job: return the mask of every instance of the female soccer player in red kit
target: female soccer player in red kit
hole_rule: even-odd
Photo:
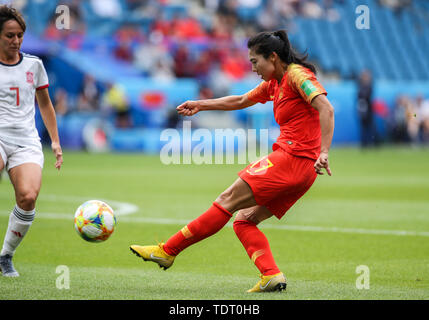
[[[287,211],[312,185],[318,174],[323,175],[322,168],[331,176],[328,155],[334,131],[334,110],[326,96],[326,91],[316,79],[314,66],[306,62],[306,57],[301,57],[296,54],[291,46],[285,31],[280,30],[273,32],[261,32],[248,40],[249,59],[252,64],[252,71],[257,73],[264,81],[254,89],[240,96],[228,96],[216,99],[193,101],[187,101],[177,107],[179,114],[190,117],[200,111],[213,110],[234,110],[246,108],[258,103],[273,101],[275,121],[280,125],[280,135],[273,146],[273,152],[256,162],[249,165],[238,173],[239,178],[219,196],[207,211],[184,227],[167,241],[156,246],[144,246],[132,245],[131,250],[145,260],[154,261],[165,269],[169,268],[178,254],[187,247],[212,235],[221,229],[237,211],[233,228],[249,256],[261,273],[261,279],[249,292],[280,291],[286,289],[286,278],[276,265],[267,239],[256,225],[273,215],[280,219]]]

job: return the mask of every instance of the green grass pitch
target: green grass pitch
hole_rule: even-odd
[[[46,152],[42,189],[38,200],[36,218],[29,232],[15,254],[14,263],[21,276],[13,279],[0,277],[0,300],[17,299],[156,299],[164,300],[223,299],[429,299],[429,149],[386,148],[367,151],[345,148],[333,148],[330,158],[333,177],[319,176],[313,187],[280,221],[273,217],[260,225],[270,242],[273,253],[278,265],[288,278],[288,291],[280,293],[248,294],[244,292],[258,282],[258,271],[248,257],[229,224],[217,234],[187,249],[178,256],[173,266],[168,271],[160,270],[156,264],[139,259],[128,250],[130,244],[154,244],[165,241],[185,224],[205,211],[219,194],[234,181],[243,165],[163,165],[157,157],[138,154],[91,154],[65,151],[63,168],[59,173],[53,168],[54,160],[50,152]],[[118,213],[116,230],[108,241],[96,244],[86,242],[78,237],[73,226],[74,212],[81,203],[90,199],[106,200]],[[3,176],[0,186],[0,242],[4,239],[9,213],[15,204],[13,190],[9,181]],[[357,266],[368,266],[369,274],[369,289],[358,289],[356,285],[362,274],[356,271]],[[66,275],[58,266],[66,266],[69,271],[69,288],[60,289]]]

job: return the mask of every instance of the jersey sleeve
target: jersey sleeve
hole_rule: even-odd
[[[35,81],[36,80],[35,84],[36,86],[36,90],[40,90],[49,87],[49,83],[47,73],[41,60],[39,60],[37,73],[36,77]]]
[[[289,84],[294,90],[298,92],[303,99],[309,104],[311,104],[312,100],[317,96],[321,94],[327,95],[327,93],[323,86],[319,83],[316,77],[312,71],[300,65],[294,64],[288,72],[288,79]]]
[[[247,95],[248,99],[254,102],[265,103],[268,101],[274,100],[270,94],[270,87],[269,82],[264,81],[256,87],[248,92],[247,91]]]

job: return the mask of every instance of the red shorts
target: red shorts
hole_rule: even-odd
[[[249,165],[238,173],[239,177],[243,179],[251,188],[257,204],[265,207],[279,219],[283,216],[296,201],[304,195],[314,182],[317,176],[314,167],[315,160],[307,158],[294,156],[279,148],[270,154]]]

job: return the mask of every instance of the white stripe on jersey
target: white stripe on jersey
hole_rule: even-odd
[[[47,74],[41,59],[35,56],[21,53],[21,59],[16,65],[8,65],[0,63],[0,139],[14,144],[28,144],[28,142],[35,139],[40,141],[35,125],[35,93],[37,88],[49,86]]]

